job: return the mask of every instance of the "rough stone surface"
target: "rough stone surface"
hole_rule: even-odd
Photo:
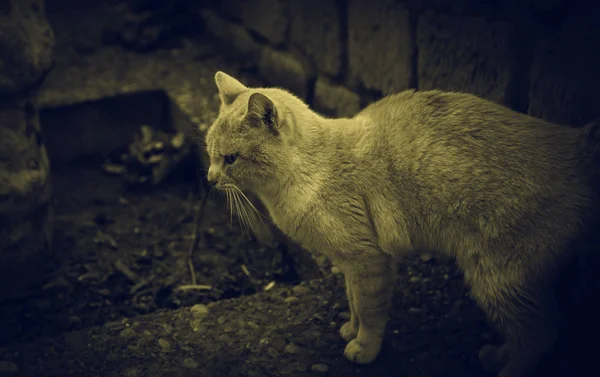
[[[260,46],[244,27],[238,24],[228,21],[212,11],[204,9],[201,12],[201,16],[204,22],[206,29],[218,39],[230,46],[232,55],[237,55],[247,59],[248,64],[256,61],[260,52]]]
[[[241,9],[242,19],[245,26],[261,35],[273,44],[282,44],[286,39],[286,35],[289,25],[286,8],[287,4],[284,0],[246,0],[240,3]]]
[[[50,68],[52,60],[52,51],[54,44],[54,35],[44,13],[44,0],[8,0],[3,2],[6,8],[0,13],[0,59],[2,63],[0,74],[0,95],[4,95],[33,85]]]
[[[279,51],[269,47],[264,47],[260,56],[258,64],[260,74],[272,85],[280,86],[291,91],[300,97],[306,100],[307,92],[307,85],[310,75],[306,66],[301,62],[297,56],[292,53],[288,52]]]
[[[350,117],[356,114],[360,109],[360,98],[357,94],[342,86],[333,84],[326,78],[321,76],[317,80],[315,86],[315,92],[313,102],[314,107],[317,111],[321,111],[325,113],[341,117]]]
[[[340,26],[340,14],[335,0],[311,0],[307,1],[297,0],[290,1],[291,27],[291,41],[298,46],[312,58],[317,66],[322,72],[334,76],[339,75],[342,61],[342,38]]]
[[[409,22],[409,12],[403,5],[392,0],[375,1],[363,0],[351,1],[349,7],[349,42],[348,49],[350,74],[362,81],[367,88],[371,89],[380,90],[385,94],[396,92],[409,88],[411,71],[411,34]]]
[[[538,8],[545,11],[551,11],[564,6],[566,4],[567,0],[530,0],[531,3]]]
[[[242,14],[243,4],[244,0],[220,0],[216,2],[216,7],[220,13],[229,18],[237,21],[241,21],[243,17]],[[200,6],[204,6],[204,4],[200,4]]]
[[[580,1],[573,9],[560,35],[540,41],[536,47],[533,64],[531,71],[531,83],[529,97],[530,106],[528,111],[531,115],[562,124],[575,125],[582,125],[600,117],[600,76],[597,71],[600,66],[600,29],[598,22],[600,18],[600,5],[590,6],[586,1]]]
[[[50,66],[54,37],[44,14],[44,4],[42,0],[5,2],[0,17],[0,107],[0,299],[19,296],[26,290],[39,282],[49,262],[51,241],[50,172],[48,157],[42,140],[36,102],[36,90]]]
[[[417,44],[419,53],[418,74],[419,89],[437,89],[468,92],[504,105],[509,101],[511,84],[515,70],[516,48],[513,30],[510,24],[501,22],[488,22],[482,18],[473,17],[465,18],[443,15],[428,11],[421,16],[418,23]]]

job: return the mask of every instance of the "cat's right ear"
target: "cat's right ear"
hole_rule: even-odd
[[[219,93],[219,97],[223,105],[228,105],[232,103],[240,94],[248,89],[246,86],[236,79],[232,77],[221,71],[217,71],[215,75],[215,82],[217,86]]]

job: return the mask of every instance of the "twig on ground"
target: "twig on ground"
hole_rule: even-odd
[[[212,286],[208,285],[203,285],[191,284],[189,285],[181,285],[176,288],[176,290],[180,291],[199,290],[212,290],[213,288]]]
[[[194,252],[197,247],[200,240],[200,235],[202,222],[208,198],[208,193],[206,193],[203,198],[199,207],[197,208],[194,221],[193,236],[188,253],[188,264],[190,271],[192,283],[192,287],[197,285],[195,270],[193,264],[193,256]]]
[[[114,267],[124,275],[135,284],[139,282],[140,280],[139,276],[134,272],[120,260],[118,260],[114,262]]]

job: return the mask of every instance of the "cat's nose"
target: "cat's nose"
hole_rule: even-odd
[[[217,183],[218,179],[217,175],[214,169],[211,168],[213,167],[209,167],[207,178],[209,184],[214,185]]]

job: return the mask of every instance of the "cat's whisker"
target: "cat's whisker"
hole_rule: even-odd
[[[238,212],[238,218],[240,219],[240,223],[242,227],[242,233],[247,232],[249,237],[250,235],[250,230],[249,225],[251,226],[250,222],[248,219],[248,214],[243,202],[240,197],[239,192],[235,190],[233,190],[236,200],[237,205],[236,205]]]
[[[263,219],[265,216],[260,213],[246,195],[237,186],[233,186],[243,201],[242,200],[245,214],[246,220],[253,234],[257,234],[256,227],[261,225],[267,227]],[[256,221],[259,220],[260,224]]]
[[[267,219],[266,218],[254,205],[245,194],[244,192],[240,190],[237,186],[234,186],[234,190],[235,188],[241,195],[245,201],[253,211],[255,215],[258,215],[258,217],[264,225],[264,223],[263,218]]]
[[[231,194],[230,190],[226,190],[225,193],[226,193],[227,201],[227,206],[229,207],[230,213],[230,226],[232,226],[233,222],[233,206]]]

